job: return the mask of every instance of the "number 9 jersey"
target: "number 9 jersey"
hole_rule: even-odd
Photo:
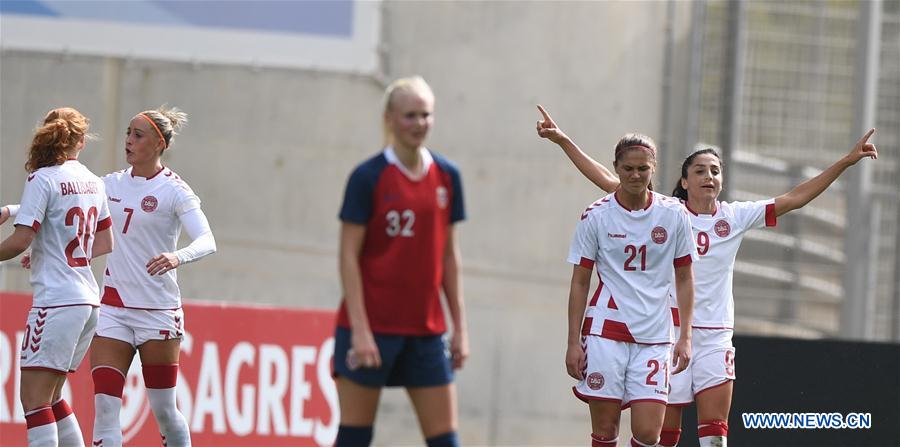
[[[112,226],[103,182],[77,160],[71,159],[60,165],[41,168],[29,175],[25,185],[20,208],[14,224],[32,227],[36,234],[31,246],[31,283],[34,290],[33,307],[55,307],[73,305],[87,305],[99,306],[99,292],[97,283],[90,268],[91,252],[95,233]]]
[[[344,222],[366,226],[365,237],[359,261],[362,279],[363,297],[371,329],[375,333],[411,336],[437,335],[447,331],[440,302],[440,294],[446,243],[452,224],[465,218],[462,185],[459,171],[451,161],[420,148],[424,174],[417,176],[408,171],[398,159],[391,146],[382,152],[359,165],[350,176],[339,217]],[[338,316],[338,326],[349,328],[349,321],[343,301]]]

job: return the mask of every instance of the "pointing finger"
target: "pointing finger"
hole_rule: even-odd
[[[542,114],[544,118],[545,121],[549,123],[553,123],[553,121],[549,114],[541,105],[537,105],[537,107]]]
[[[858,146],[866,144],[871,135],[875,132],[875,128],[872,128],[858,141],[857,146]]]

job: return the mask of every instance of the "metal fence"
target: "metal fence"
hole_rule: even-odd
[[[837,183],[810,205],[781,219],[777,230],[751,232],[736,266],[735,293],[739,329],[748,332],[774,332],[804,336],[829,336],[900,341],[900,162],[900,1],[697,1],[702,23],[694,29],[702,43],[700,64],[697,136],[702,141],[722,145],[726,148],[728,200],[745,200],[779,195],[823,169],[847,153],[868,125],[878,128],[874,140],[882,156],[874,163],[865,161],[847,171]],[[880,49],[877,60],[866,60],[866,53]],[[872,107],[869,119],[864,112],[867,98]],[[879,33],[867,41],[867,32]]]

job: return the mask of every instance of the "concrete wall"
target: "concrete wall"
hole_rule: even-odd
[[[437,94],[436,125],[428,145],[459,163],[463,174],[469,220],[460,226],[465,291],[472,348],[471,358],[458,377],[462,441],[472,445],[584,445],[590,432],[587,407],[572,397],[564,365],[567,290],[571,267],[564,262],[579,212],[601,194],[572,169],[556,146],[535,137],[536,103],[543,103],[562,126],[594,156],[611,163],[613,145],[623,133],[636,130],[656,136],[661,131],[666,13],[664,2],[388,2],[383,5],[384,74],[389,78],[419,73],[429,81]],[[125,167],[123,143],[125,125],[136,112],[165,103],[179,106],[190,114],[190,124],[176,140],[166,163],[188,181],[201,198],[218,241],[219,253],[184,269],[179,280],[187,298],[335,309],[340,297],[336,255],[338,228],[337,214],[347,176],[354,165],[381,148],[381,84],[373,78],[334,73],[169,63],[5,51],[0,60],[0,173],[0,202],[18,202],[24,178],[24,153],[34,125],[49,108],[66,104],[77,108],[93,119],[93,130],[103,137],[84,152],[83,161],[99,173]],[[414,416],[402,391],[388,390],[381,406],[375,440],[379,445],[422,444]],[[13,268],[0,269],[0,288],[28,291],[27,275]],[[678,41],[685,37],[688,6],[679,4]],[[620,439],[628,440],[627,416]]]

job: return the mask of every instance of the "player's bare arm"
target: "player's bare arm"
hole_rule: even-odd
[[[445,245],[444,265],[442,285],[453,325],[453,332],[450,342],[450,351],[454,370],[462,367],[469,354],[468,334],[465,316],[465,308],[462,290],[462,285],[460,272],[461,268],[461,257],[456,236],[456,227],[451,225]]]
[[[94,238],[91,254],[94,259],[112,252],[114,245],[114,237],[110,227],[97,232]]]
[[[775,199],[775,212],[777,217],[793,210],[801,208],[817,197],[826,189],[848,168],[854,165],[863,158],[877,159],[877,150],[874,144],[867,142],[874,133],[876,129],[872,128],[866,133],[846,155],[831,165],[818,175],[802,183],[791,190]]]
[[[17,225],[13,233],[0,244],[0,261],[5,261],[13,258],[24,252],[31,244],[35,236],[34,230],[30,227],[23,225]]]
[[[570,288],[568,311],[568,331],[566,357],[566,367],[569,375],[578,380],[584,380],[583,371],[586,365],[586,356],[581,345],[581,328],[586,307],[592,269],[585,268],[579,265],[574,265]]]
[[[346,307],[351,328],[351,349],[348,355],[348,365],[356,365],[367,368],[379,368],[381,364],[381,358],[369,324],[362,293],[362,277],[359,266],[359,259],[362,251],[366,228],[364,225],[342,222],[341,226],[339,268]]]
[[[539,110],[544,118],[537,122],[537,132],[540,137],[548,139],[561,147],[567,156],[581,173],[592,182],[606,192],[612,192],[619,186],[619,178],[612,172],[582,151],[559,127],[553,120],[549,114],[542,106],[538,105]]]
[[[692,352],[691,345],[691,322],[693,318],[694,294],[694,285],[692,264],[676,267],[675,272],[676,297],[681,321],[679,337],[676,343],[673,355],[673,374],[677,374],[684,370],[688,365],[690,361]]]

